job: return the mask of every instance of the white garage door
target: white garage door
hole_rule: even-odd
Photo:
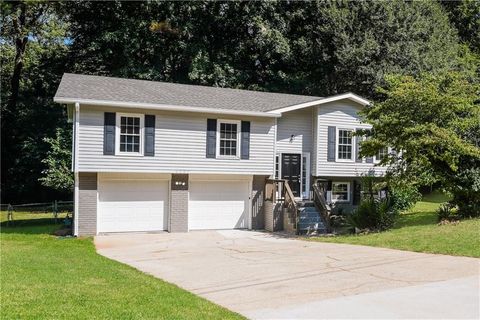
[[[248,181],[190,181],[189,204],[189,230],[210,229],[223,229],[248,228],[248,218],[249,212],[248,208],[249,198],[249,185]]]
[[[156,231],[166,229],[167,224],[166,220],[168,209],[168,181],[162,180],[99,180],[99,187],[98,226],[98,232],[115,232],[138,231]]]

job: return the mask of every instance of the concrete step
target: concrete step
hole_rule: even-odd
[[[315,219],[319,220],[323,219],[319,216],[319,214],[315,212],[310,212],[312,213],[303,213],[299,214],[299,218],[302,219]]]
[[[327,233],[326,227],[322,225],[315,223],[298,223],[297,228],[298,226],[298,230],[300,233],[304,233],[308,231],[310,232],[315,231],[319,233]]]
[[[298,215],[299,221],[297,226],[300,233],[308,232],[327,233],[326,227],[322,218],[320,214],[315,207],[312,202],[308,203],[304,202],[300,208],[299,206],[299,213]]]
[[[313,207],[315,206],[313,201],[307,200],[297,201],[297,206],[301,208],[306,207]]]

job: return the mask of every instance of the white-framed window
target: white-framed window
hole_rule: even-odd
[[[332,186],[331,197],[332,202],[349,202],[350,200],[350,182],[332,182]]]
[[[354,129],[348,129],[338,128],[337,131],[337,143],[336,147],[337,153],[337,161],[353,161],[354,157],[353,136]]]
[[[383,160],[388,154],[389,150],[388,147],[385,147],[380,149],[375,156],[375,162],[379,162]]]
[[[217,120],[217,153],[218,157],[225,158],[239,158],[240,150],[240,126],[241,122],[236,120]]]
[[[143,155],[143,142],[144,120],[144,115],[138,114],[117,113],[116,118],[116,155]]]

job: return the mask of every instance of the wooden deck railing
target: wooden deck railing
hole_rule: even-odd
[[[325,226],[327,230],[327,232],[331,232],[330,216],[331,212],[331,208],[326,202],[326,200],[324,196],[324,193],[318,185],[314,184],[312,188],[313,188],[313,200],[315,205],[319,211],[326,225]]]
[[[288,220],[293,226],[295,230],[297,229],[298,217],[298,208],[292,191],[287,181],[283,179],[268,179],[266,186],[266,195],[265,199],[271,201],[275,203],[282,203],[283,208],[287,208]]]
[[[287,209],[288,214],[289,218],[291,224],[293,224],[295,230],[297,230],[298,214],[298,208],[292,191],[287,181],[284,183],[285,199],[284,204]]]

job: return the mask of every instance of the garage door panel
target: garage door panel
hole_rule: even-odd
[[[166,221],[168,209],[168,182],[163,180],[105,180],[99,182],[99,201],[98,222],[99,232],[152,231],[164,230],[167,224]]]
[[[193,230],[197,229],[223,229],[248,228],[248,205],[249,201],[248,196],[249,192],[248,185],[248,181],[193,181],[190,186],[189,213],[189,228]]]
[[[156,180],[152,181],[144,180],[106,180],[101,182],[101,186],[100,201],[111,202],[148,201],[155,201],[158,199],[162,199],[162,194],[165,193],[166,183],[165,181],[160,181]],[[120,193],[122,197],[118,197]]]

